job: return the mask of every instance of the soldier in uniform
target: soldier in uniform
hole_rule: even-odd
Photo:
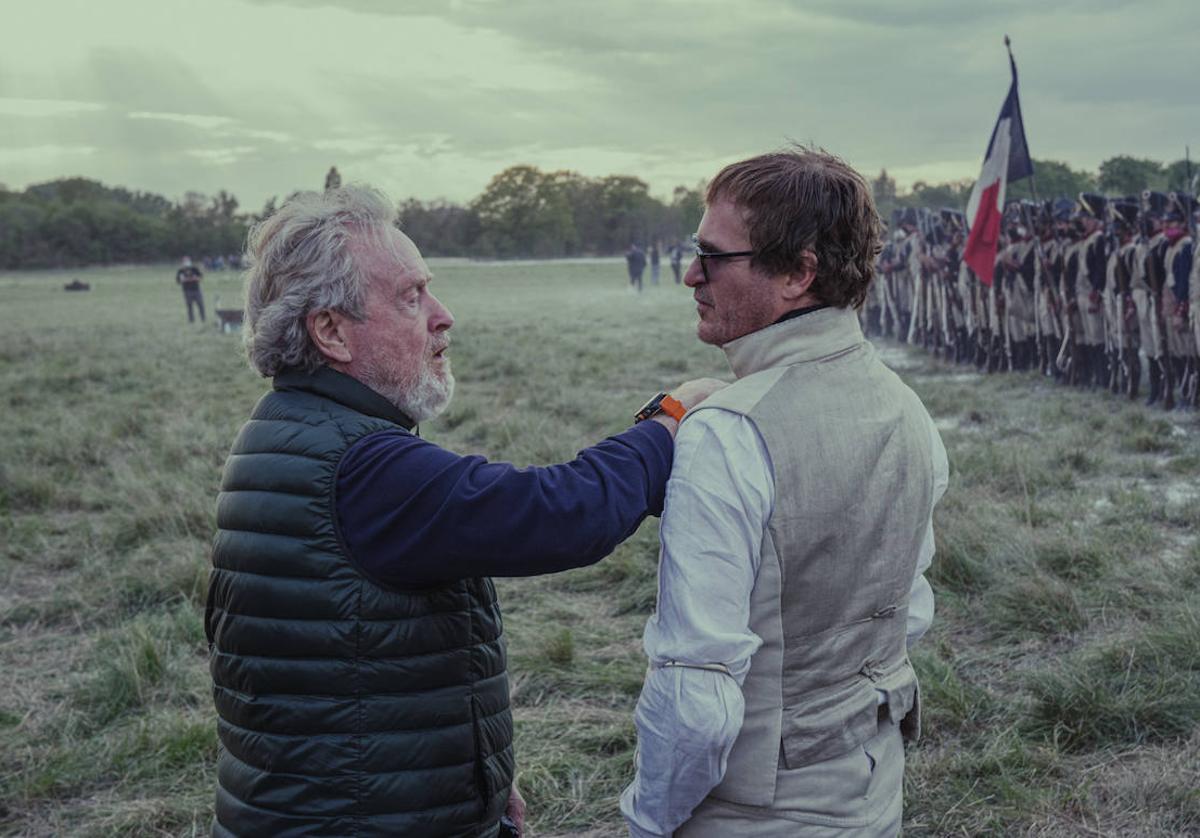
[[[966,343],[965,347],[966,361],[980,368],[987,362],[982,350],[985,343],[982,327],[984,320],[981,302],[983,296],[981,292],[983,285],[968,264],[960,258],[957,269],[957,294],[962,303]]]
[[[900,252],[907,234],[900,228],[901,210],[895,209],[888,227],[887,239],[878,259],[878,272],[871,286],[877,296],[880,313],[880,334],[899,339],[902,335],[900,327],[902,320],[900,313],[899,277],[903,268]]]
[[[927,279],[925,293],[927,318],[925,340],[927,348],[931,347],[935,355],[950,358],[954,339],[949,333],[949,320],[948,303],[945,292],[945,282],[950,254],[948,232],[942,222],[941,213],[926,213],[925,224],[927,244],[923,265]]]
[[[892,242],[886,224],[881,223],[881,250],[876,259],[876,275],[859,315],[860,323],[867,338],[884,336],[884,316],[886,305],[887,285],[883,268],[891,259]]]
[[[1189,228],[1192,234],[1193,243],[1192,256],[1192,266],[1189,274],[1188,291],[1189,306],[1188,313],[1189,325],[1193,341],[1200,352],[1200,259],[1196,256],[1197,224],[1200,219],[1200,206],[1193,197]],[[1200,379],[1193,388],[1192,407],[1200,407]],[[1200,376],[1200,368],[1197,375]]]
[[[1009,210],[1010,223],[1008,229],[1009,244],[1003,252],[1006,311],[1006,324],[1008,340],[1008,353],[1014,370],[1024,371],[1033,368],[1036,362],[1036,300],[1034,294],[1034,275],[1036,271],[1036,253],[1029,229],[1025,225],[1020,204],[1011,204]]]
[[[924,238],[920,231],[920,212],[914,208],[906,208],[902,217],[902,227],[906,234],[901,255],[905,262],[907,281],[908,317],[906,341],[913,345],[923,341],[926,313],[924,308],[925,296],[925,273],[923,265]]]
[[[994,261],[992,282],[987,291],[987,321],[990,334],[986,371],[990,373],[1009,370],[1009,342],[1007,330],[1006,303],[1004,292],[1004,275],[1005,271],[1004,256],[1009,243],[1006,230],[1002,229],[998,239],[996,256]]]
[[[1138,208],[1136,202],[1125,200],[1114,200],[1108,204],[1108,220],[1114,241],[1108,257],[1106,276],[1105,299],[1106,326],[1113,353],[1109,359],[1114,371],[1112,382],[1114,393],[1126,392],[1131,400],[1137,398],[1140,385],[1141,364],[1138,352],[1139,337],[1136,310],[1132,296],[1132,278],[1137,250],[1136,237]]]
[[[965,236],[965,216],[960,212],[944,208],[940,213],[942,225],[947,237],[942,269],[942,288],[945,316],[945,328],[953,347],[952,359],[957,363],[967,363],[971,357],[970,339],[968,335],[971,316],[967,309],[969,297],[963,295],[961,269],[962,262],[961,257]]]
[[[1076,209],[1077,242],[1067,251],[1065,271],[1073,288],[1081,329],[1075,340],[1077,356],[1082,362],[1078,383],[1088,387],[1107,386],[1108,380],[1105,348],[1102,296],[1105,277],[1105,250],[1103,224],[1106,200],[1103,196],[1089,193],[1080,193]]]
[[[1196,350],[1200,354],[1200,256],[1196,251],[1199,238],[1195,231],[1200,223],[1200,202],[1192,197],[1192,216],[1190,216],[1188,228],[1192,236],[1192,270],[1188,275],[1188,324]],[[1200,407],[1200,361],[1198,361],[1198,378],[1193,388],[1192,407]]]
[[[1196,398],[1193,391],[1197,369],[1197,345],[1189,327],[1188,315],[1190,274],[1193,266],[1194,242],[1188,223],[1193,211],[1194,198],[1186,193],[1173,192],[1169,194],[1163,233],[1170,244],[1165,254],[1166,280],[1163,291],[1164,319],[1168,327],[1167,333],[1175,380],[1181,384],[1181,398],[1184,404],[1191,405]]]
[[[1038,336],[1041,340],[1040,355],[1040,367],[1042,374],[1059,378],[1061,374],[1056,361],[1063,338],[1063,328],[1061,320],[1061,306],[1058,293],[1061,281],[1062,267],[1062,249],[1056,229],[1056,220],[1060,212],[1064,213],[1063,221],[1069,216],[1070,203],[1059,199],[1045,202],[1039,217],[1038,228],[1035,234],[1038,238],[1039,257],[1036,262],[1035,285],[1035,313]]]
[[[1167,197],[1164,193],[1145,190],[1141,199],[1143,234],[1147,240],[1140,254],[1143,281],[1149,295],[1149,311],[1153,332],[1153,352],[1150,367],[1151,394],[1146,404],[1153,404],[1161,400],[1165,410],[1174,408],[1175,371],[1171,358],[1163,291],[1166,285],[1166,254],[1171,244],[1165,233],[1164,217],[1167,209]]]

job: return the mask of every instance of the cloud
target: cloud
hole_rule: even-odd
[[[219,165],[228,165],[254,154],[258,149],[253,146],[239,146],[235,147],[186,149],[184,153],[200,160],[205,163]]]
[[[48,117],[69,114],[87,113],[104,110],[106,106],[100,103],[55,99],[10,98],[0,98],[0,115],[10,117]]]
[[[327,167],[336,163],[346,178],[380,183],[398,196],[472,198],[500,169],[519,162],[592,174],[629,173],[646,178],[658,194],[709,176],[725,162],[781,145],[791,138],[823,145],[872,175],[885,165],[899,180],[973,177],[1009,82],[1002,36],[1011,33],[1020,67],[1026,127],[1034,155],[1090,167],[1117,152],[1172,159],[1200,130],[1190,72],[1191,28],[1177,24],[1192,14],[1184,0],[1162,0],[1153,10],[1118,0],[1002,0],[984,5],[948,0],[710,0],[557,0],[448,0],[206,0],[205,4],[163,4],[145,0],[115,0],[87,26],[54,27],[66,12],[66,0],[22,5],[22,31],[35,34],[8,44],[0,62],[0,149],[96,148],[93,154],[53,159],[86,161],[79,172],[170,194],[228,187],[251,205],[302,186],[319,187]],[[4,173],[10,183],[57,173],[25,154]]]
[[[0,148],[0,165],[10,166],[47,164],[56,165],[77,165],[80,158],[94,156],[99,150],[96,146],[78,145],[43,145],[14,148],[15,147]]]
[[[155,119],[181,123],[204,129],[210,129],[229,126],[235,121],[229,116],[222,116],[160,112],[135,111],[128,114],[129,119]]]

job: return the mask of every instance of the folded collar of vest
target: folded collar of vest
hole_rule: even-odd
[[[353,377],[337,371],[327,366],[323,366],[312,372],[308,372],[294,368],[283,370],[273,378],[273,386],[276,391],[295,390],[309,392],[334,401],[365,415],[381,418],[399,425],[407,430],[412,431],[416,424],[383,396]]]
[[[835,308],[829,307],[807,313],[800,317],[787,319],[741,337],[722,346],[736,377],[740,378],[765,369],[816,360],[841,353],[862,343],[864,339],[855,309],[849,308]]]

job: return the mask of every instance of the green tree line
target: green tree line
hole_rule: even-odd
[[[399,205],[401,227],[430,255],[488,258],[537,258],[621,254],[631,243],[674,242],[695,231],[702,214],[704,184],[677,187],[668,201],[651,195],[646,181],[626,174],[594,178],[570,171],[545,172],[533,166],[517,165],[498,173],[477,198],[464,204],[410,198]],[[240,212],[237,198],[222,189],[214,198],[190,191],[179,201],[74,177],[33,185],[19,192],[0,187],[0,268],[22,268],[175,260],[186,254],[197,258],[240,252],[250,224],[273,213],[278,201],[274,197],[257,213]],[[1122,155],[1105,160],[1094,174],[1057,161],[1035,160],[1037,191],[1042,198],[1091,191],[1117,195],[1140,193],[1144,189],[1188,189],[1194,173],[1186,160],[1165,163]],[[885,170],[870,182],[884,217],[896,206],[964,208],[973,183],[970,179],[935,184],[919,181],[903,194]],[[1011,198],[1031,197],[1027,179],[1010,187]]]
[[[1034,159],[1034,178],[1023,180],[1009,186],[1006,197],[1011,200],[1033,199],[1036,186],[1036,197],[1042,199],[1064,196],[1074,199],[1080,192],[1094,192],[1112,196],[1139,195],[1145,189],[1195,192],[1200,166],[1183,159],[1166,164],[1150,159],[1119,155],[1102,162],[1096,172],[1073,168],[1065,162]],[[954,208],[964,210],[974,183],[972,179],[933,184],[922,181],[915,182],[907,193],[898,194],[895,182],[884,169],[871,183],[877,205],[885,218],[897,207]]]
[[[236,253],[242,248],[249,218],[238,213],[238,200],[224,190],[211,198],[189,191],[181,201],[174,203],[159,195],[111,187],[83,178],[69,178],[31,186],[19,193],[0,188],[0,268],[71,266],[91,264],[152,262],[178,258],[186,253],[197,256]]]

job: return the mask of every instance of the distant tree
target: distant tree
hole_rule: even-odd
[[[559,200],[565,201],[570,209],[574,230],[570,247],[564,250],[567,255],[604,253],[605,243],[605,215],[600,196],[600,182],[571,171],[559,171],[551,174],[548,186],[556,192]]]
[[[702,181],[692,188],[678,186],[674,189],[671,206],[677,217],[677,223],[678,227],[674,239],[680,239],[694,233],[698,228],[704,212],[705,204],[704,198],[706,189],[706,183]]]
[[[1121,195],[1138,194],[1145,189],[1153,189],[1160,190],[1166,187],[1166,172],[1162,164],[1153,160],[1122,155],[1103,161],[1099,167],[1098,188],[1109,195]]]
[[[178,205],[158,195],[113,187],[86,178],[72,177],[31,185],[20,193],[0,192],[0,265],[8,268],[62,266],[96,263],[139,262],[176,258],[179,254],[214,255],[240,251],[249,219],[238,213],[238,200],[223,189],[211,200],[198,193],[188,193]]]
[[[897,187],[894,178],[890,177],[885,169],[881,169],[880,174],[870,182],[876,207],[881,216],[886,219],[897,204]]]
[[[658,220],[652,210],[655,201],[649,194],[648,184],[639,178],[627,175],[610,175],[599,180],[597,196],[603,218],[603,236],[600,252],[613,253],[623,252],[631,242],[646,243],[658,232],[656,228]]]
[[[53,255],[41,234],[42,222],[46,211],[43,203],[18,199],[0,201],[0,266],[10,269],[32,266],[45,266],[54,264]]]
[[[523,165],[510,167],[494,177],[482,194],[473,202],[472,208],[479,216],[481,227],[481,247],[486,254],[504,258],[522,256],[544,257],[561,256],[568,250],[574,233],[574,223],[570,213],[570,207],[561,191],[554,189],[548,176],[536,167]]]
[[[1164,170],[1166,189],[1174,191],[1185,191],[1195,194],[1200,186],[1200,168],[1195,161],[1181,159],[1167,165]]]
[[[930,184],[924,181],[916,181],[908,193],[897,197],[898,205],[921,207],[933,209],[945,208],[962,209],[966,206],[974,182],[970,180],[961,180],[935,184]]]
[[[258,213],[250,216],[254,223],[260,222],[272,216],[277,210],[277,196],[272,196],[264,203],[263,207]]]
[[[1034,197],[1033,190],[1036,185],[1037,197],[1042,200],[1062,196],[1075,198],[1080,192],[1091,192],[1097,189],[1096,176],[1090,172],[1072,169],[1067,163],[1050,160],[1040,160],[1034,159],[1034,178],[1027,178],[1010,185],[1006,192],[1009,199],[1030,199]]]
[[[399,206],[399,227],[413,240],[423,252],[433,256],[467,255],[475,252],[481,229],[479,217],[475,210],[443,201],[434,201],[426,203],[410,198]]]

